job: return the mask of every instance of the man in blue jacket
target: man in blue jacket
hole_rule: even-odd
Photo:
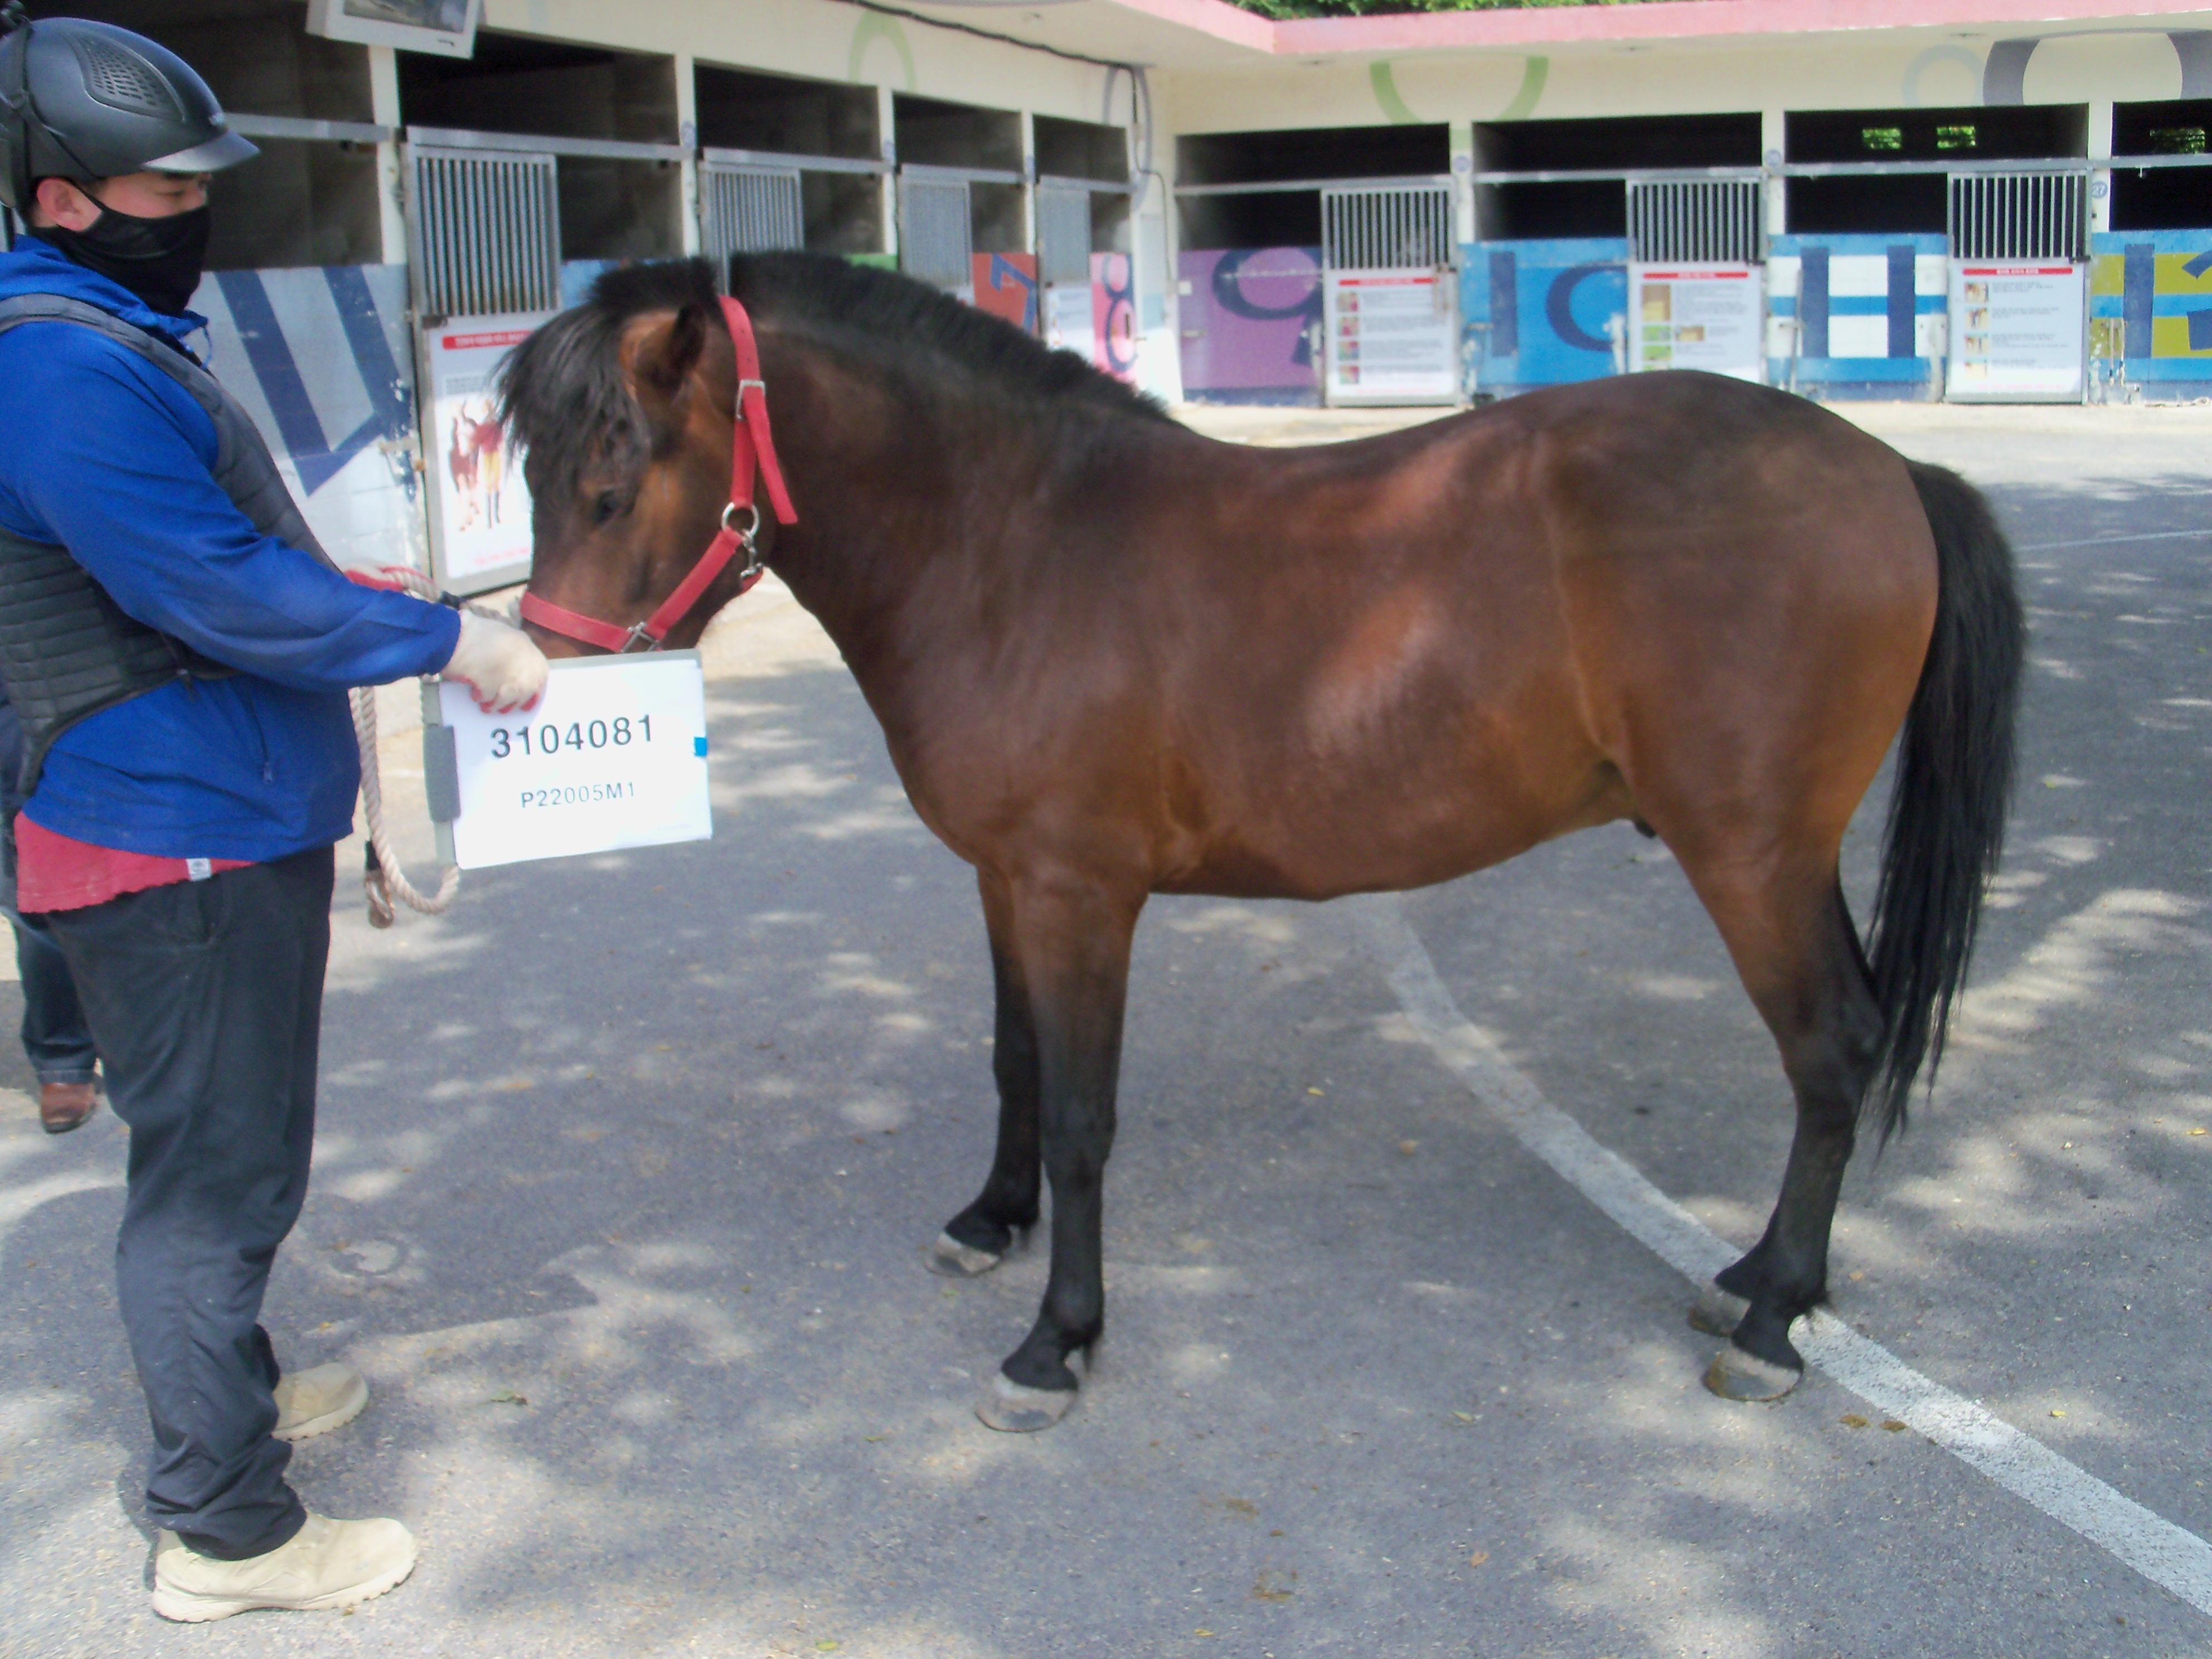
[[[393,1587],[412,1569],[414,1541],[396,1521],[337,1522],[309,1514],[283,1478],[291,1442],[347,1422],[367,1401],[363,1380],[343,1365],[285,1377],[257,1320],[272,1257],[299,1214],[307,1182],[336,842],[349,833],[359,777],[346,689],[439,672],[469,683],[487,708],[527,707],[543,689],[545,660],[518,629],[349,581],[322,555],[243,411],[185,349],[204,322],[186,311],[207,242],[206,178],[253,155],[189,66],[143,36],[76,19],[27,23],[16,6],[0,15],[0,195],[31,230],[0,262],[0,664],[24,730],[23,808],[15,822],[20,908],[43,915],[73,969],[106,1070],[111,1106],[131,1133],[118,1261],[118,1299],[149,1410],[155,1448],[147,1504],[159,1527],[153,1607],[167,1618],[207,1620],[251,1607],[341,1608]]]

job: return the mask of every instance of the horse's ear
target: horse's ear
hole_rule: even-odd
[[[703,307],[689,303],[673,313],[655,313],[634,319],[624,330],[620,353],[622,371],[631,391],[641,402],[672,400],[695,369],[707,339],[708,325]]]

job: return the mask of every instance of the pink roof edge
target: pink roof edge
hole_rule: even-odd
[[[1256,52],[1280,56],[1408,52],[1440,49],[1825,33],[1880,28],[2055,25],[2205,13],[2207,0],[1647,0],[1644,3],[1273,21],[1219,0],[1110,0],[1110,3]]]

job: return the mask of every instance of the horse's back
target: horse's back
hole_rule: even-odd
[[[1152,556],[1146,650],[1161,671],[1170,885],[1317,894],[1355,887],[1413,885],[1494,862],[1570,830],[1622,817],[1684,817],[1677,797],[1733,793],[1824,755],[1822,803],[1775,803],[1781,817],[1848,817],[1911,699],[1935,605],[1933,545],[1902,459],[1850,424],[1802,399],[1717,377],[1679,373],[1623,378],[1547,392],[1372,439],[1302,451],[1215,453],[1182,539],[1170,534]]]

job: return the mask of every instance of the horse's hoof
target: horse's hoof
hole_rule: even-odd
[[[932,1273],[949,1278],[972,1279],[988,1273],[1001,1264],[1002,1255],[962,1243],[948,1232],[942,1232],[925,1255],[925,1264]]]
[[[980,1420],[990,1429],[1010,1433],[1032,1433],[1051,1427],[1066,1416],[1077,1400],[1077,1390],[1043,1390],[1015,1382],[1000,1372],[994,1376],[991,1388],[975,1407]]]
[[[1691,1328],[1723,1339],[1732,1335],[1750,1305],[1747,1299],[1723,1289],[1717,1282],[1708,1282],[1700,1291],[1687,1317]]]
[[[1802,1381],[1803,1371],[1776,1364],[1748,1353],[1732,1342],[1720,1351],[1703,1378],[1709,1391],[1722,1398],[1742,1401],[1767,1401],[1783,1399]]]

